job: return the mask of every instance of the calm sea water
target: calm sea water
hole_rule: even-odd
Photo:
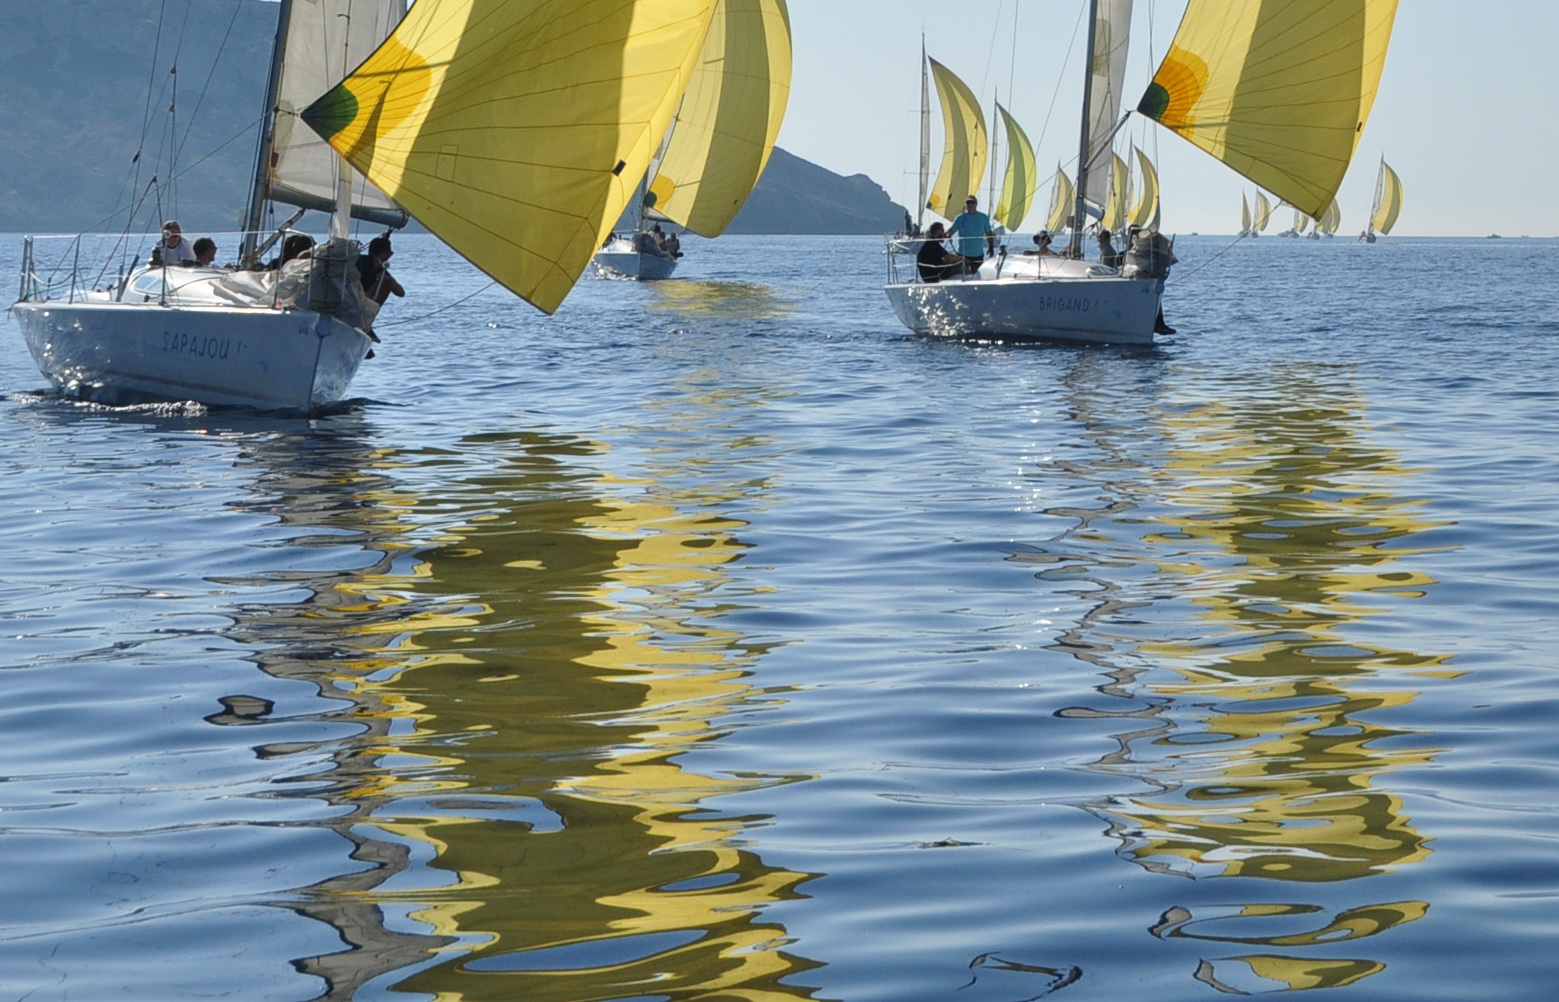
[[[655,285],[586,280],[552,319],[502,293],[431,238],[402,237],[395,270],[412,295],[392,302],[351,407],[311,421],[188,408],[99,409],[48,396],[9,317],[0,329],[0,735],[0,997],[21,999],[910,1000],[1193,1000],[1293,990],[1319,1000],[1542,999],[1559,975],[1559,469],[1554,450],[1559,324],[1550,240],[1383,240],[1377,244],[1183,237],[1165,310],[1180,333],[1153,350],[955,345],[907,335],[887,308],[877,239],[737,237],[690,243],[679,279]],[[15,274],[21,240],[0,237],[0,276]]]

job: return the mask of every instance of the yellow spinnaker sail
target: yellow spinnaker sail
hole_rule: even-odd
[[[944,156],[926,206],[943,217],[951,218],[961,211],[966,196],[977,193],[984,175],[989,146],[985,123],[974,93],[956,75],[935,60],[928,58],[935,82],[943,117],[944,135]]]
[[[1033,200],[1037,171],[1037,164],[1031,144],[1025,132],[1004,107],[997,103],[996,108],[1002,119],[1007,137],[1009,154],[1000,201],[993,218],[1011,232],[1018,230],[1027,215]]]
[[[1065,226],[1075,209],[1075,187],[1066,173],[1058,167],[1055,177],[1051,205],[1046,227],[1050,232],[1058,232]]]
[[[1263,193],[1258,191],[1255,197],[1255,207],[1253,214],[1252,226],[1255,231],[1264,231],[1269,223],[1272,211],[1272,204]]]
[[[1403,194],[1402,185],[1397,173],[1382,160],[1378,176],[1374,210],[1372,214],[1371,226],[1382,234],[1389,234],[1397,219],[1401,209]]]
[[[1334,198],[1317,223],[1317,229],[1325,235],[1334,235],[1337,231],[1341,222],[1340,208]]]
[[[1322,215],[1340,185],[1376,95],[1398,0],[1190,0],[1173,43],[1138,109],[1259,185],[1315,218]]]
[[[1110,183],[1109,196],[1100,219],[1100,227],[1117,233],[1125,228],[1126,220],[1128,168],[1122,158],[1112,152],[1110,156]]]
[[[713,238],[723,232],[751,194],[769,159],[784,116],[791,82],[791,36],[786,0],[720,0],[664,156],[650,186],[655,212],[699,235]]]
[[[1159,207],[1159,188],[1158,177],[1154,165],[1140,149],[1133,147],[1141,179],[1140,194],[1128,213],[1128,221],[1130,225],[1156,229],[1155,221]]]
[[[519,295],[550,314],[559,306],[635,192],[686,90],[713,15],[716,0],[418,0],[392,36],[345,80],[304,111],[303,116],[348,161],[460,254]]]

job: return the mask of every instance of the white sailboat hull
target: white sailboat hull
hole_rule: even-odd
[[[1120,344],[1153,344],[1163,287],[1162,279],[1122,278],[1114,270],[1068,261],[1051,265],[1048,259],[1043,267],[1036,261],[1019,261],[998,278],[989,264],[979,277],[930,283],[894,283],[886,286],[886,293],[901,323],[917,333],[949,337],[988,337],[1015,340],[1050,340]]]
[[[125,403],[143,400],[195,400],[205,404],[308,411],[341,400],[372,343],[364,333],[331,316],[303,310],[210,306],[173,308],[156,303],[92,302],[44,302],[15,303],[11,311],[41,372],[64,394],[107,403]]]
[[[677,258],[642,252],[635,250],[630,240],[616,239],[594,255],[594,263],[598,271],[606,277],[640,280],[661,280],[670,278],[676,269]]]

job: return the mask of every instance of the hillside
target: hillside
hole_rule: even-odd
[[[7,154],[0,161],[0,232],[66,232],[120,229],[136,206],[134,230],[148,229],[158,217],[178,216],[190,232],[229,231],[239,224],[251,173],[269,51],[278,6],[255,0],[71,0],[61,3],[7,4],[0,44],[0,134]],[[881,188],[863,175],[844,177],[776,149],[766,174],[730,231],[742,233],[878,233],[898,228],[905,216]]]

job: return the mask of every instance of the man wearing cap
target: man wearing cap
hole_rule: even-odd
[[[954,246],[963,258],[965,274],[976,274],[986,255],[995,255],[995,236],[989,216],[978,210],[978,198],[971,194],[966,198],[964,211],[954,219],[948,231],[949,235],[955,242]]]

